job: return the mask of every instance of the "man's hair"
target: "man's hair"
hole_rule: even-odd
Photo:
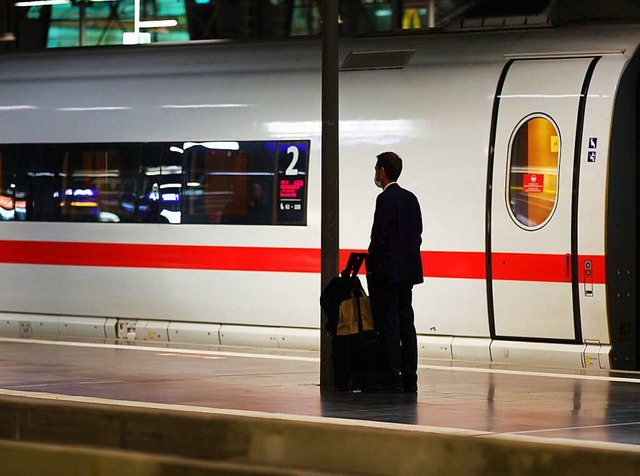
[[[385,171],[388,178],[391,182],[395,182],[399,177],[401,173],[402,169],[402,159],[398,155],[393,152],[383,152],[377,156],[377,162],[376,167],[378,168],[382,167]]]

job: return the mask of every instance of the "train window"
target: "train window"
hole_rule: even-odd
[[[527,118],[518,125],[510,143],[509,171],[507,193],[508,206],[511,216],[518,225],[526,229],[535,230],[545,225],[551,217],[556,204],[558,181],[560,145],[560,139],[558,129],[549,117],[539,114]]]
[[[117,223],[137,221],[136,211],[129,198],[136,195],[136,181],[138,174],[138,147],[123,145],[96,145],[94,146],[79,146],[60,149],[61,168],[59,194],[59,206],[63,221],[84,221]]]
[[[0,220],[6,221],[15,219],[14,195],[15,189],[14,179],[15,157],[15,151],[10,147],[5,149],[0,149]]]
[[[45,145],[24,145],[16,148],[16,156],[13,181],[14,189],[15,220],[42,221],[58,221],[61,215],[60,202],[58,193],[61,181],[60,169],[61,165],[60,156],[54,146]]]
[[[205,223],[266,225],[281,224],[306,224],[306,183],[308,143],[244,142],[203,142],[183,144],[183,162],[185,171],[184,194],[182,202],[182,221],[186,223]]]
[[[306,225],[306,184],[309,142],[246,141],[242,142],[205,142],[130,144],[27,145],[0,147],[0,220],[120,222],[219,224],[285,225]]]
[[[138,206],[140,221],[144,222],[176,224],[181,223],[181,205],[182,189],[184,181],[182,163],[182,144],[160,143],[162,144],[148,144],[144,150],[141,163],[140,184],[140,194],[138,198]]]
[[[184,160],[186,166],[187,180],[183,208],[186,222],[195,223],[251,224],[273,224],[273,188],[274,176],[273,153],[269,154],[259,143],[245,143],[241,146],[238,142],[222,143],[211,142],[207,143],[185,143]]]

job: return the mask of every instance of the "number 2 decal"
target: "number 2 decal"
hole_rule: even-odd
[[[294,146],[290,146],[287,150],[287,154],[292,154],[293,156],[290,164],[285,171],[285,175],[289,176],[292,175],[298,175],[298,169],[295,167],[299,158],[299,151],[298,147]]]

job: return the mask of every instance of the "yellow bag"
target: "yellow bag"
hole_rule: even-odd
[[[352,295],[350,298],[342,302],[340,308],[340,314],[337,328],[336,335],[350,335],[359,333],[358,324],[358,304],[356,296]],[[362,325],[363,331],[370,331],[374,329],[373,319],[370,301],[368,296],[364,295],[359,297],[359,303],[360,313],[362,317]]]

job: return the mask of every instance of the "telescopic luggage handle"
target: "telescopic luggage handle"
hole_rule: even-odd
[[[340,275],[344,278],[351,278],[356,277],[363,263],[369,254],[363,253],[352,252],[350,255],[345,268]]]

